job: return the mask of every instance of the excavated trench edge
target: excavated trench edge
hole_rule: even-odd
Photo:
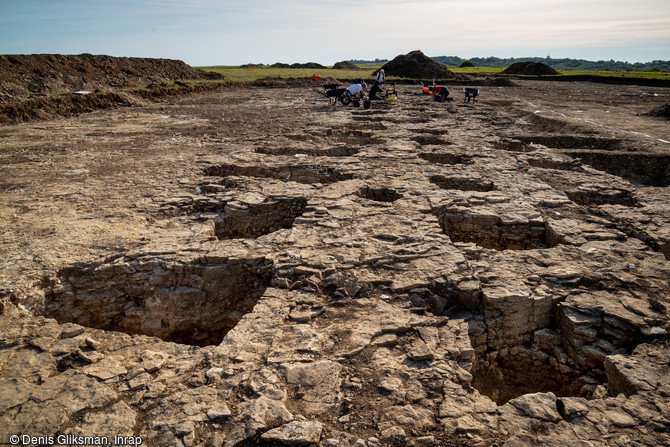
[[[566,150],[561,153],[580,160],[592,167],[646,186],[661,187],[670,186],[670,155],[665,154],[630,152],[612,152],[581,150]]]
[[[329,166],[309,165],[289,165],[272,167],[259,165],[245,166],[230,164],[223,164],[215,166],[211,166],[204,169],[203,174],[209,176],[216,176],[226,178],[233,176],[245,177],[270,178],[286,182],[294,182],[306,184],[323,183],[323,184],[332,183],[345,180],[349,180],[353,178],[353,174],[341,172]]]
[[[263,203],[243,206],[235,209],[230,203],[226,206],[224,214],[214,220],[214,232],[217,238],[222,239],[256,238],[276,231],[280,229],[287,229],[292,227],[295,219],[303,214],[308,200],[302,196],[294,198],[270,198]]]
[[[431,296],[424,300],[427,309],[437,315],[446,314],[453,318],[462,318],[469,323],[469,336],[474,355],[470,372],[472,376],[471,385],[499,405],[525,394],[541,392],[551,392],[560,397],[576,396],[590,398],[598,386],[608,386],[603,363],[606,356],[612,354],[630,354],[638,344],[654,341],[637,327],[598,308],[581,308],[566,300],[557,302],[550,298],[545,299],[545,308],[534,324],[530,323],[515,332],[511,323],[515,314],[538,311],[537,299],[533,295],[512,302],[506,312],[503,306],[487,304],[487,300],[495,300],[490,290],[477,281],[465,281],[459,284],[449,283],[431,287]]]
[[[167,341],[198,346],[217,345],[245,314],[251,311],[273,278],[272,262],[262,259],[228,259],[218,262],[202,263],[197,261],[185,263],[173,262],[163,259],[147,259],[126,257],[107,264],[74,266],[59,271],[57,285],[46,291],[44,315],[56,319],[60,324],[70,322],[98,329],[124,332],[131,335],[140,334],[157,337]]]

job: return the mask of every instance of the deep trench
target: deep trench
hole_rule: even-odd
[[[452,210],[447,208],[435,211],[441,229],[444,234],[448,235],[452,242],[460,242],[473,243],[480,247],[499,251],[508,250],[527,250],[545,248],[550,248],[558,243],[559,238],[554,237],[543,220],[531,221],[506,220],[502,217],[490,215],[464,214],[457,210]]]
[[[498,356],[494,356],[485,362],[476,361],[471,372],[473,377],[471,385],[499,405],[503,405],[511,400],[526,394],[551,392],[559,397],[590,397],[594,387],[605,383],[604,373],[599,373],[595,376],[581,376],[575,373],[561,373],[552,363],[553,357],[548,357],[549,363],[535,360],[531,357],[518,355]],[[507,350],[516,351],[526,350],[522,347],[513,347]],[[584,388],[590,385],[592,388]]]
[[[357,191],[357,196],[370,200],[380,202],[393,202],[403,197],[401,194],[390,188],[385,187],[375,188],[369,186],[365,186]]]
[[[484,325],[482,317],[477,323],[485,327],[486,342],[482,343],[477,336],[471,337],[476,354],[472,370],[473,379],[471,383],[479,392],[488,396],[499,405],[525,394],[540,392],[551,392],[560,397],[578,397],[591,398],[598,385],[607,386],[607,377],[603,364],[605,357],[611,354],[630,354],[638,344],[652,341],[637,328],[631,325],[623,319],[603,313],[602,309],[580,309],[567,302],[561,302],[549,307],[546,324],[528,328],[528,332],[512,335],[505,333],[502,340],[492,342],[489,334],[494,328]],[[576,314],[583,320],[576,326],[572,317]],[[491,309],[484,307],[479,310],[483,314],[491,313]],[[525,305],[531,305],[532,296]]]
[[[488,192],[496,189],[495,184],[491,181],[486,180],[479,178],[464,176],[448,176],[437,174],[439,175],[431,175],[429,181],[442,189],[449,189],[465,191],[471,191]]]
[[[324,148],[305,148],[283,147],[257,147],[254,152],[269,155],[284,156],[288,155],[299,156],[313,156],[336,157],[344,157],[356,155],[360,152],[360,148],[343,144],[339,144]]]
[[[641,206],[629,190],[613,188],[609,189],[591,188],[577,188],[579,189],[568,190],[564,191],[570,200],[578,204],[587,206],[594,205],[601,205],[605,204],[620,205],[631,207]]]
[[[159,337],[166,341],[198,346],[217,345],[245,314],[251,311],[270,283],[273,275],[272,263],[262,259],[224,259],[219,262],[212,261],[172,262],[159,258],[148,260],[126,256],[110,263],[97,265],[76,265],[60,271],[58,285],[46,291],[44,315],[54,318],[61,323],[70,322],[93,328]],[[214,232],[219,239],[254,238],[285,228],[291,228],[296,218],[304,212],[307,202],[304,197],[268,197],[262,203],[250,204],[230,202],[217,206],[218,217],[214,219]]]
[[[224,239],[256,238],[282,229],[287,229],[292,227],[296,218],[303,214],[308,200],[302,197],[268,198],[263,203],[255,204],[246,204],[235,208],[231,203],[225,208],[225,212],[214,220],[214,232],[217,238]]]
[[[475,354],[471,364],[472,386],[499,405],[525,394],[550,391],[560,398],[572,396],[590,398],[598,386],[608,384],[603,364],[606,354],[629,353],[640,343],[651,341],[637,327],[599,307],[583,308],[577,301],[548,299],[538,305],[537,297],[531,295],[522,299],[497,302],[493,296],[497,293],[478,281],[466,280],[459,283],[449,282],[435,286],[420,300],[431,313],[468,320],[470,341]],[[515,326],[513,320],[521,314],[534,315],[534,319],[521,326]],[[505,287],[500,293],[501,297],[509,293]]]
[[[591,166],[595,169],[607,172],[645,186],[665,187],[670,185],[670,155],[660,153],[646,152],[637,147],[633,143],[619,139],[584,136],[540,134],[536,135],[520,135],[501,140],[495,145],[499,149],[516,152],[531,152],[537,150],[532,144],[539,144],[547,147],[556,152],[566,155]],[[555,169],[573,169],[569,165],[563,164]]]
[[[222,164],[208,167],[204,169],[204,175],[222,177],[226,178],[232,176],[264,178],[271,178],[286,182],[294,182],[306,184],[322,183],[326,184],[345,180],[349,180],[353,178],[353,174],[349,173],[345,173],[329,166],[301,164],[276,166],[251,165]]]
[[[512,138],[520,141],[524,144],[528,145],[533,144],[540,144],[550,148],[559,149],[595,149],[611,151],[625,149],[625,143],[620,139],[570,135],[519,135]]]
[[[272,263],[263,259],[229,259],[219,262],[201,263],[197,262],[187,263],[171,262],[161,259],[142,260],[129,258],[102,265],[78,265],[59,271],[59,285],[47,290],[44,315],[63,323],[70,322],[93,328],[123,332],[131,335],[140,334],[157,337],[166,341],[199,346],[218,345],[243,316],[252,310],[257,301],[264,293],[272,278]]]
[[[441,164],[453,165],[460,164],[469,164],[473,162],[472,157],[464,154],[450,153],[424,152],[426,153],[419,153],[418,156],[423,159],[432,163]]]
[[[566,150],[561,152],[575,159],[576,158],[598,170],[604,171],[642,185],[657,187],[665,187],[670,186],[670,155],[657,153],[625,152],[618,151],[614,152],[591,150]]]

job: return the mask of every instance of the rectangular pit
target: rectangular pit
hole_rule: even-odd
[[[423,159],[432,163],[441,164],[451,165],[464,164],[469,164],[473,162],[472,157],[464,154],[452,153],[444,153],[428,152],[418,154],[419,157]]]
[[[260,153],[268,155],[283,156],[293,156],[302,154],[311,156],[336,157],[343,157],[354,156],[360,152],[360,148],[343,144],[322,148],[318,148],[288,147],[284,146],[280,147],[259,147],[255,149],[255,153]]]
[[[619,150],[624,149],[623,141],[620,139],[585,136],[565,135],[525,135],[521,136],[516,136],[513,138],[521,142],[526,145],[539,144],[550,148],[571,149],[587,149],[610,150]]]
[[[471,191],[488,192],[496,189],[495,185],[492,181],[488,181],[477,177],[455,176],[435,175],[431,175],[429,179],[431,183],[435,184],[442,189],[448,189],[466,191]]]
[[[283,165],[273,166],[251,165],[221,164],[223,165],[212,166],[205,169],[204,174],[210,176],[227,177],[231,176],[269,178],[280,180],[285,182],[289,181],[306,184],[322,183],[326,184],[345,180],[349,180],[353,178],[353,174],[347,173],[343,173],[334,168],[328,166],[308,165]]]
[[[46,292],[45,315],[56,319],[59,323],[72,322],[89,327],[158,337],[166,341],[202,346],[219,344],[245,313],[251,311],[270,283],[272,275],[272,264],[263,258],[247,259],[226,259],[219,262],[182,262],[159,259],[120,258],[110,263],[99,265],[75,266],[60,271],[58,284]]]
[[[220,239],[255,238],[283,229],[291,228],[296,218],[303,214],[308,200],[300,196],[293,198],[267,198],[264,202],[255,204],[243,204],[232,202],[228,203],[222,216],[215,219],[214,224],[215,235]]]
[[[571,157],[581,159],[582,162],[591,166],[595,169],[607,172],[647,186],[665,187],[670,185],[670,155],[666,154],[619,152],[587,151],[564,151],[563,153]]]
[[[481,247],[500,251],[505,250],[526,250],[544,248],[548,248],[546,224],[542,221],[534,221],[518,218],[509,218],[492,214],[474,214],[457,209],[453,210],[447,208],[436,211],[437,219],[444,234],[448,235],[453,242],[471,242]]]

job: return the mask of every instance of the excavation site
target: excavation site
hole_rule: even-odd
[[[670,103],[670,87],[516,78],[501,83],[478,77],[449,84],[453,101],[436,102],[415,82],[397,83],[397,100],[374,100],[368,108],[333,103],[315,92],[325,81],[297,79],[234,84],[221,79],[195,87],[162,85],[141,70],[160,71],[153,65],[128,69],[125,81],[154,86],[140,93],[91,93],[81,97],[16,99],[26,93],[5,74],[3,88],[14,93],[0,104],[0,443],[9,443],[11,435],[137,436],[148,446],[201,447],[266,446],[372,447],[395,446],[561,446],[670,446],[670,120],[649,112]],[[465,102],[465,86],[480,89],[476,100]],[[185,70],[181,77],[206,76]]]

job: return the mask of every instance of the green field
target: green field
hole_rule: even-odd
[[[366,79],[372,79],[372,73],[382,66],[380,65],[360,65],[360,70],[343,70],[333,69],[329,67],[324,69],[286,68],[276,68],[268,66],[250,68],[235,66],[215,66],[195,67],[205,70],[220,73],[233,82],[249,82],[268,77],[283,78],[303,78],[318,74],[323,78],[331,77],[338,79],[353,79],[359,77]],[[575,70],[567,69],[558,71],[565,76],[598,76],[655,79],[661,79],[670,80],[670,72],[665,71],[653,71],[647,72],[607,70],[597,71]],[[474,75],[481,74],[499,74],[506,67],[447,67],[455,73],[470,74]],[[387,76],[387,80],[391,81],[402,79],[394,76]]]
[[[670,79],[670,72],[664,71],[651,71],[647,72],[635,71],[611,70],[586,70],[564,69],[559,70],[561,76],[594,76],[617,77],[655,79]],[[507,67],[467,67],[463,68],[455,67],[447,67],[455,73],[474,74],[499,74]],[[524,76],[522,75],[508,75],[511,76]]]
[[[341,70],[329,68],[323,69],[289,68],[276,68],[268,66],[254,68],[250,68],[235,66],[219,66],[197,67],[197,68],[222,74],[232,81],[237,82],[248,82],[268,77],[287,78],[301,78],[310,77],[318,73],[322,78],[331,77],[338,79],[353,79],[359,77],[366,79],[372,78],[372,73],[382,66],[380,65],[362,65],[359,70]]]
[[[617,77],[635,78],[654,79],[661,79],[670,80],[670,72],[666,71],[651,71],[647,72],[635,71],[602,70],[595,71],[565,69],[560,71],[561,75],[568,76],[583,75]]]
[[[451,67],[447,66],[448,69],[455,73],[470,74],[496,74],[505,69],[505,67],[462,67],[464,68],[456,67]]]

